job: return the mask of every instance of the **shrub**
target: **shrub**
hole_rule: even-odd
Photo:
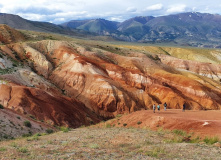
[[[19,148],[18,151],[22,153],[27,153],[28,151],[29,150],[25,147],[21,148]]]
[[[4,109],[4,107],[1,103],[0,105],[0,109]]]
[[[186,132],[182,130],[178,130],[177,129],[173,130],[173,134],[174,133],[178,135],[185,136],[186,134]]]
[[[118,114],[117,116],[116,114],[116,118],[122,117],[122,114]]]
[[[165,154],[166,152],[164,147],[155,147],[151,150],[146,152],[145,155],[149,155],[148,156],[157,158],[161,155]]]
[[[94,123],[94,121],[91,120],[90,123],[92,126]]]
[[[219,138],[218,137],[214,137],[210,138],[209,137],[205,137],[203,141],[207,144],[213,144],[217,142],[219,142]]]
[[[22,137],[28,137],[32,136],[32,132],[30,130],[29,133],[23,134]]]
[[[3,147],[1,147],[0,150],[0,152],[6,151],[7,149]]]
[[[47,134],[50,134],[54,132],[55,131],[51,129],[47,129],[45,130]]]
[[[107,128],[111,128],[111,124],[108,123],[108,125],[107,123],[105,127]]]
[[[27,138],[27,141],[35,141],[39,140],[39,137],[34,135],[33,137]]]
[[[91,144],[89,147],[93,149],[98,149],[99,147],[99,145],[97,144]]]
[[[29,117],[35,120],[37,119],[32,115],[29,115]]]
[[[190,142],[191,143],[199,143],[201,140],[199,136],[196,137],[191,139]]]
[[[139,125],[143,122],[140,121],[138,121],[137,124]]]
[[[124,122],[123,126],[127,126],[126,122],[125,124]]]
[[[24,124],[25,126],[30,128],[32,126],[30,122],[31,121],[24,121]]]
[[[68,132],[70,129],[68,127],[62,126],[61,125],[60,130],[64,132]]]

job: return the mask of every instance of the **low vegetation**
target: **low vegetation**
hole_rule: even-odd
[[[94,126],[88,127],[84,127],[76,129],[72,129],[65,133],[59,132],[52,134],[36,134],[30,137],[7,141],[3,141],[0,144],[0,157],[3,157],[7,159],[71,159],[142,159],[150,159],[154,158],[161,159],[216,159],[220,154],[220,148],[211,144],[221,141],[217,138],[208,138],[202,139],[191,135],[190,139],[195,141],[186,141],[185,138],[189,136],[189,134],[180,130],[166,131],[168,130],[159,129],[156,131],[152,131],[149,129],[145,129],[129,128],[125,127],[121,128],[110,126],[110,128],[105,125],[100,125],[103,127]],[[105,124],[107,122],[101,122]]]
[[[24,121],[24,126],[31,128],[30,127],[32,126],[30,122],[31,121]]]
[[[0,105],[0,109],[4,109],[4,107],[1,103]]]

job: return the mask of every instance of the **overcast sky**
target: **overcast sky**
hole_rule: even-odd
[[[221,14],[221,0],[158,0],[0,0],[0,13],[7,13],[16,14],[26,19],[37,21],[45,21],[54,23],[59,24],[71,20],[87,19],[98,18],[103,18],[108,20],[119,21],[123,21],[129,18],[137,16],[157,16],[173,14],[184,12],[197,12],[217,14]]]

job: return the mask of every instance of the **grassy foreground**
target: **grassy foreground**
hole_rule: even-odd
[[[157,131],[152,131],[148,129],[124,128],[111,127],[107,124],[106,127],[99,128],[97,127],[88,127],[75,129],[65,132],[64,131],[42,136],[40,134],[25,138],[7,141],[2,141],[0,144],[0,159],[77,159],[150,159],[148,158],[155,159],[219,159],[221,153],[221,149],[213,144],[219,140],[217,139],[212,139],[208,138],[201,141],[197,136],[195,139],[188,140],[188,135],[184,132],[179,130],[167,131],[160,129]],[[210,141],[213,145],[209,145]]]

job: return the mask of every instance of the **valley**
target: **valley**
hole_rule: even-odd
[[[91,157],[85,153],[88,149],[96,152],[89,153],[97,156],[97,149],[103,148],[104,157],[113,150],[114,146],[121,146],[125,149],[109,158],[121,158],[124,153],[129,157],[136,156],[141,159],[152,157],[162,158],[165,153],[170,151],[165,148],[179,146],[182,153],[189,147],[192,153],[204,149],[214,148],[214,156],[220,153],[219,148],[213,146],[193,144],[183,141],[174,144],[162,145],[162,139],[167,139],[173,130],[183,130],[188,133],[193,132],[201,137],[198,143],[203,141],[204,136],[221,136],[219,132],[212,133],[220,124],[219,116],[221,107],[221,49],[216,49],[170,46],[163,46],[115,41],[111,42],[64,36],[57,34],[20,30],[16,30],[6,25],[0,25],[0,102],[1,128],[5,128],[0,133],[1,138],[0,152],[1,156],[10,150],[14,150],[8,158],[30,158],[38,154],[38,149],[46,155],[39,155],[40,158],[71,157],[72,152],[80,158]],[[163,136],[157,137],[157,142],[152,145],[148,144],[143,147],[141,141],[134,146],[134,155],[130,155],[127,149],[131,150],[130,144],[125,144],[119,139],[108,139],[114,143],[106,148],[100,144],[92,146],[83,141],[71,140],[71,144],[76,142],[84,151],[80,152],[69,146],[68,137],[73,140],[77,137],[84,139],[91,138],[79,136],[89,131],[93,132],[92,139],[97,139],[102,136],[93,136],[97,132],[104,135],[110,132],[110,136],[118,134],[123,138],[127,132],[132,136],[130,143],[134,143],[133,138],[137,138],[136,133],[142,136],[150,136],[147,141],[154,141],[155,134]],[[167,111],[153,115],[152,110],[153,104],[160,104],[162,108],[165,101],[168,105]],[[156,147],[164,145],[163,153],[156,156],[152,155],[154,151],[147,148]],[[11,141],[10,139],[44,134],[50,131],[57,133],[36,138],[22,138]],[[168,159],[180,157],[189,158],[196,158],[189,154],[177,155],[168,155]],[[30,140],[32,145],[37,145],[37,151],[28,152],[32,149],[24,145]],[[57,132],[63,128],[72,128],[71,132],[65,133]],[[46,149],[52,147],[58,147],[57,145],[64,147],[62,151]],[[186,106],[186,113],[180,113],[184,102]],[[208,126],[203,127],[204,121],[211,121]],[[21,145],[27,151],[18,151]],[[156,121],[152,119],[163,119],[166,121]],[[9,143],[15,143],[17,147],[13,147]],[[57,154],[48,157],[52,152]],[[159,128],[163,132],[156,133]],[[31,128],[26,122],[31,123]],[[218,139],[215,144],[220,144]],[[199,126],[193,126],[199,122]],[[191,135],[191,139],[197,138]],[[104,138],[101,142],[106,143]],[[102,131],[98,128],[104,127]],[[191,147],[197,149],[192,151]],[[63,151],[69,149],[68,153]],[[180,139],[186,138],[186,135]],[[61,139],[57,140],[60,135]]]

